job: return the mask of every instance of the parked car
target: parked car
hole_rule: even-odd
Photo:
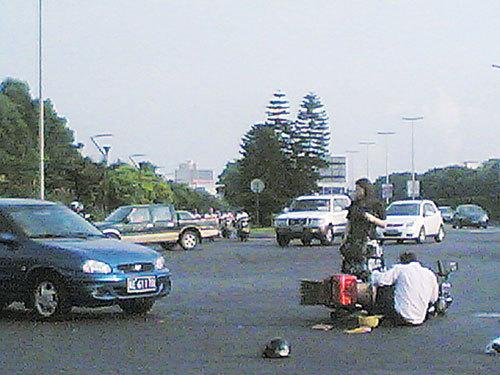
[[[445,223],[450,223],[452,222],[455,211],[449,206],[440,206],[438,208],[441,213],[442,218]]]
[[[139,314],[148,312],[152,307],[156,299],[166,296],[171,290],[170,272],[166,267],[164,258],[153,250],[137,245],[124,243],[107,237],[83,218],[65,206],[45,201],[24,199],[0,199],[0,308],[5,308],[15,301],[23,302],[25,306],[33,311],[37,318],[45,320],[58,317],[68,313],[73,306],[94,307],[118,304],[126,313]]]
[[[484,209],[477,205],[471,204],[467,204],[465,205],[459,205],[453,218],[452,223],[453,228],[461,228],[464,226],[470,226],[487,228],[489,224],[489,218],[487,213]]]
[[[387,220],[386,218],[387,228],[377,228],[378,235],[381,242],[388,240],[395,240],[401,243],[406,240],[413,240],[419,243],[423,243],[427,237],[433,237],[436,242],[441,242],[445,236],[443,221],[440,212],[432,201],[428,200],[404,200],[391,203],[386,210]]]
[[[313,195],[303,196],[296,198],[285,212],[277,216],[274,220],[277,241],[280,246],[287,246],[292,239],[300,239],[304,246],[310,245],[312,239],[319,239],[323,245],[329,245],[333,243],[335,236],[339,236],[344,234],[347,226],[347,208],[351,202],[348,196],[339,194],[337,195]]]
[[[94,223],[97,227],[109,236],[129,242],[144,244],[153,244],[157,243],[167,247],[178,242],[185,250],[190,250],[194,248],[204,239],[220,236],[218,228],[210,223],[199,220],[195,222],[187,222],[179,219],[173,206],[169,205],[154,204],[152,205],[137,205],[123,206],[118,208],[114,211],[102,222]]]

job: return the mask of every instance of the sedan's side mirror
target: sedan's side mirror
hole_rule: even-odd
[[[14,234],[7,232],[2,232],[4,233],[0,233],[0,243],[8,245],[11,245],[17,242],[17,238]]]

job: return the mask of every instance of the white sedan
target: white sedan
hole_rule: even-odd
[[[381,242],[388,240],[395,240],[401,243],[406,240],[413,240],[419,243],[423,243],[427,237],[433,237],[436,242],[441,242],[445,236],[443,221],[440,212],[434,203],[429,200],[405,200],[394,202],[390,204],[386,211],[387,216],[386,223],[386,228],[377,228],[378,236]]]

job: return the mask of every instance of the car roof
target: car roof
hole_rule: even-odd
[[[19,198],[0,198],[0,207],[5,206],[30,206],[45,205],[54,206],[59,204],[57,203],[44,200],[35,199]]]
[[[129,205],[121,206],[117,207],[117,209],[126,208],[138,208],[147,207],[164,206],[168,207],[171,205],[169,204],[140,204],[136,205]]]
[[[457,206],[457,208],[462,207],[475,207],[482,208],[481,206],[474,204],[465,204]]]
[[[330,199],[341,198],[345,198],[349,199],[349,197],[343,194],[327,194],[321,195],[317,194],[319,195],[306,195],[298,197],[297,199],[305,200],[308,199]]]
[[[395,201],[390,204],[407,204],[414,203],[418,204],[427,203],[433,203],[432,201],[428,200],[402,200],[398,201]]]

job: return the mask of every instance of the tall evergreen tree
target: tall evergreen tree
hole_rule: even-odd
[[[290,110],[289,102],[285,93],[281,91],[278,91],[273,94],[266,111],[267,117],[265,123],[266,126],[273,128],[277,135],[279,140],[282,144],[283,151],[288,155],[292,155],[293,149],[292,141],[294,138],[294,125],[289,118]]]
[[[315,93],[309,93],[304,98],[300,107],[295,128],[295,136],[291,143],[294,144],[295,151],[298,157],[307,157],[313,159],[318,159],[325,160],[329,155],[330,132],[327,113],[324,109],[320,99]]]

